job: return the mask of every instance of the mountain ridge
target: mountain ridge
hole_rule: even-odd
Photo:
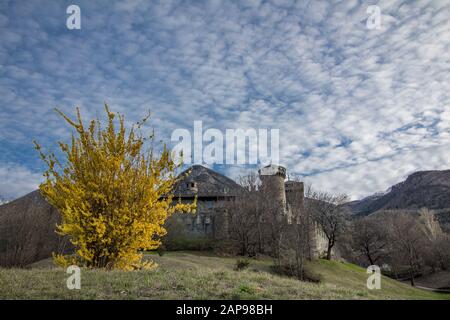
[[[346,205],[354,214],[367,215],[380,210],[399,210],[404,209],[413,210],[417,210],[424,207],[435,210],[441,209],[450,208],[450,170],[430,170],[426,171],[418,171],[411,174],[403,181],[394,185],[385,193],[378,193],[359,200],[348,202]]]

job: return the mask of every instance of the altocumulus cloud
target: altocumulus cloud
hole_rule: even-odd
[[[167,141],[174,128],[192,128],[193,120],[202,120],[205,128],[280,128],[281,163],[319,188],[349,193],[354,199],[384,189],[416,170],[450,168],[450,101],[449,96],[450,6],[448,1],[377,1],[383,17],[380,30],[366,29],[367,2],[361,1],[149,1],[77,1],[82,13],[81,30],[68,30],[65,26],[67,1],[7,1],[0,2],[0,140],[0,192],[9,197],[20,196],[36,187],[42,169],[30,141],[37,139],[49,148],[56,148],[54,140],[68,138],[67,128],[51,109],[56,106],[73,116],[73,106],[79,106],[86,117],[101,115],[104,100],[116,110],[125,114],[130,121],[137,121],[150,108],[157,136]],[[234,175],[244,173],[246,168],[222,167],[222,171]]]

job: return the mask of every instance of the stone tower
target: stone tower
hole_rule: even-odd
[[[262,190],[267,197],[271,197],[273,200],[273,204],[279,208],[281,214],[286,213],[286,199],[285,186],[286,170],[284,167],[276,165],[268,165],[259,170],[259,174],[262,184]]]

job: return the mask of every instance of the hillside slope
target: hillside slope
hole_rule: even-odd
[[[51,256],[51,252],[60,252],[65,250],[68,246],[65,240],[56,234],[55,230],[56,226],[60,219],[57,210],[50,206],[41,195],[39,189],[6,204],[0,205],[0,266],[23,266]]]
[[[48,260],[35,264],[31,270],[17,269],[0,269],[0,299],[450,299],[450,295],[445,295],[419,290],[402,283],[383,277],[380,290],[367,290],[366,285],[367,274],[364,269],[348,263],[320,260],[310,263],[309,267],[322,276],[322,282],[318,284],[305,282],[272,274],[270,270],[271,261],[267,259],[252,260],[248,269],[243,271],[235,271],[233,267],[237,258],[217,256],[192,252],[170,252],[161,257],[157,255],[147,255],[159,264],[158,269],[151,271],[137,271],[133,272],[82,270],[82,278],[81,290],[67,290],[66,285],[67,275],[63,269],[51,267],[51,262]]]

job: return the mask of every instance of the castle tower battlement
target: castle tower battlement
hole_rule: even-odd
[[[262,189],[264,193],[268,196],[273,198],[273,203],[279,207],[282,214],[286,213],[286,197],[285,188],[286,168],[276,165],[269,165],[264,167],[259,170],[259,174],[262,184]]]

